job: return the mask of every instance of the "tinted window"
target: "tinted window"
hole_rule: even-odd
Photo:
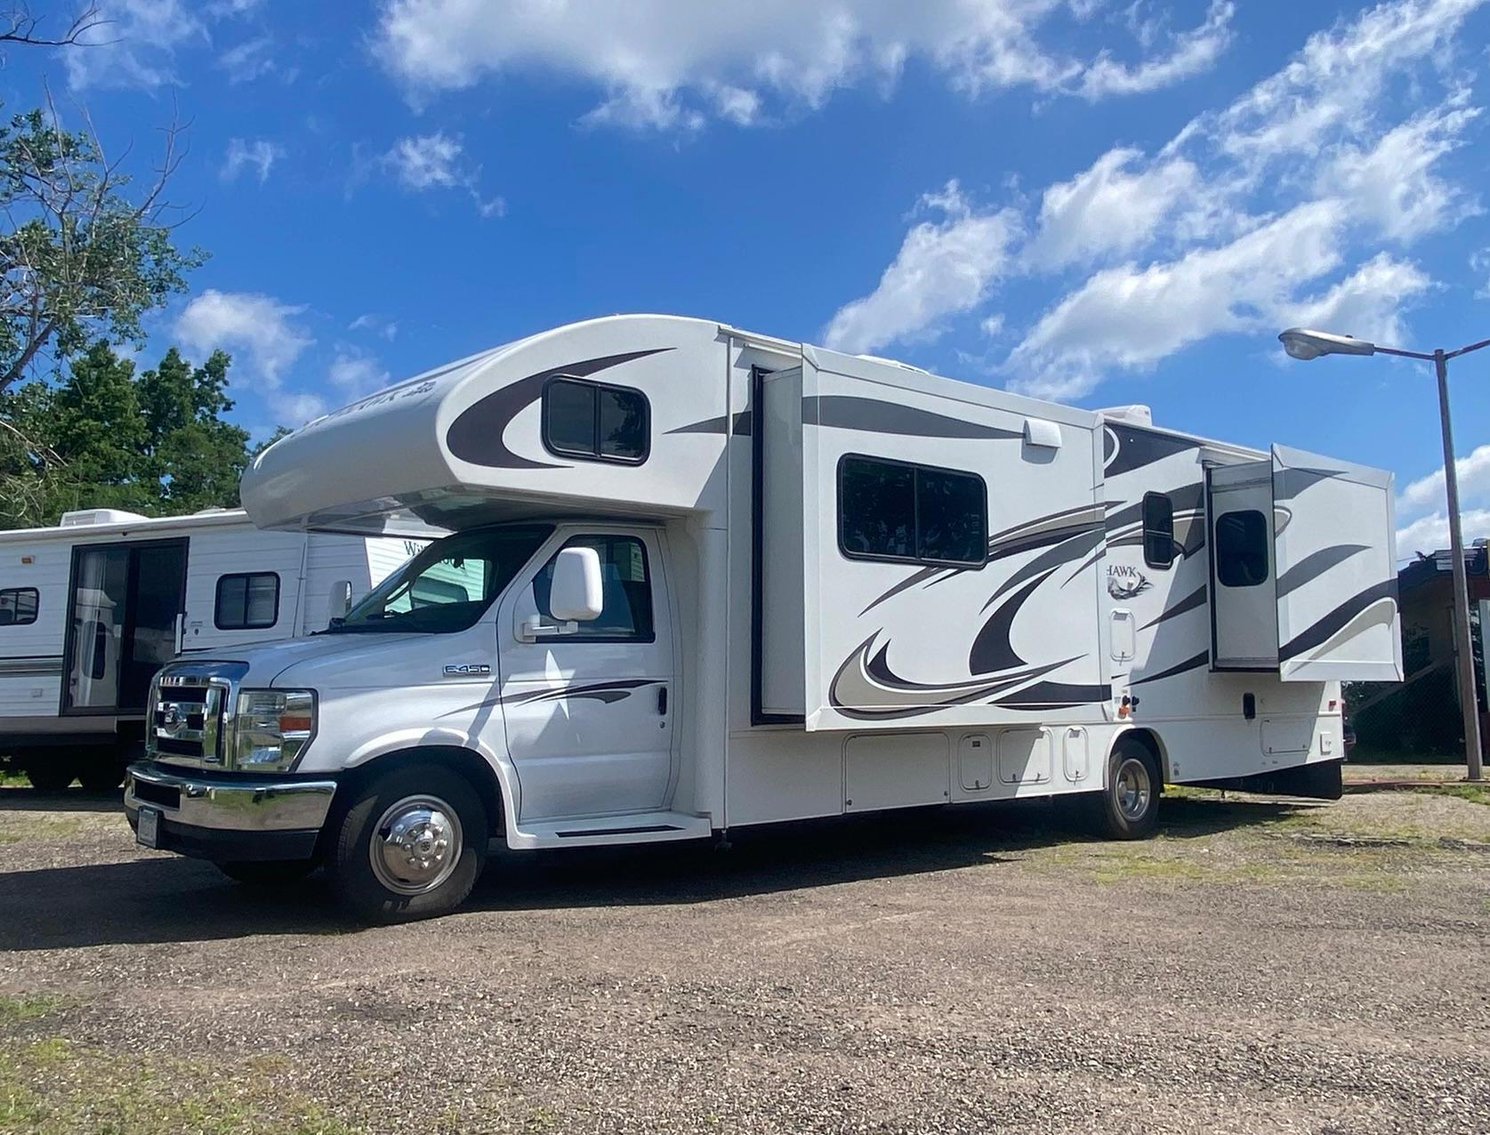
[[[1254,509],[1224,513],[1215,524],[1217,578],[1222,585],[1230,587],[1248,587],[1260,585],[1269,579],[1269,563],[1267,522],[1263,513]]]
[[[839,468],[839,535],[841,551],[850,558],[885,559],[980,565],[986,560],[987,524],[986,490],[981,478],[973,474],[853,456],[843,458]]]
[[[220,576],[217,586],[214,620],[217,629],[262,629],[271,627],[277,622],[279,593],[279,576],[275,573],[246,573]]]
[[[576,623],[576,633],[559,636],[540,636],[539,641],[654,641],[652,597],[645,548],[641,540],[633,537],[596,535],[575,538],[566,543],[564,547],[590,547],[596,550],[600,559],[603,584],[603,610],[596,620]],[[533,596],[540,615],[551,621],[550,594],[557,552],[533,580]]]
[[[36,621],[39,603],[39,591],[35,588],[8,588],[0,590],[0,626],[32,624]]]
[[[583,459],[638,464],[647,459],[649,444],[649,407],[646,397],[638,390],[558,378],[545,387],[543,399],[543,438],[545,446],[556,454]]]
[[[1145,495],[1143,502],[1143,549],[1145,562],[1150,568],[1166,569],[1170,567],[1175,556],[1174,535],[1173,503],[1167,495],[1152,492]]]

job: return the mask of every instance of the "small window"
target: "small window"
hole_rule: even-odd
[[[1237,588],[1258,586],[1266,582],[1269,577],[1268,534],[1266,516],[1256,509],[1224,513],[1215,523],[1217,580],[1224,586]]]
[[[646,396],[637,390],[561,378],[548,382],[543,395],[542,433],[545,447],[554,454],[587,460],[639,464],[646,460],[649,450],[650,409]]]
[[[220,577],[217,584],[214,624],[219,630],[264,629],[274,626],[277,621],[280,583],[277,572],[231,574]]]
[[[987,514],[986,489],[982,478],[974,474],[848,455],[839,464],[839,548],[847,558],[937,563],[981,567],[987,556]]]
[[[1175,557],[1173,502],[1165,493],[1149,492],[1143,499],[1143,527],[1142,534],[1144,559],[1147,566],[1157,569],[1169,569]]]
[[[601,615],[593,621],[579,622],[575,633],[561,636],[540,636],[539,641],[632,641],[655,642],[652,596],[646,552],[642,541],[633,536],[582,536],[568,541],[564,547],[590,547],[596,550],[600,558],[603,586],[603,607]],[[549,600],[556,555],[541,570],[533,581],[533,595],[540,617],[552,619]]]
[[[21,625],[36,623],[39,605],[39,592],[35,587],[0,589],[0,626]]]

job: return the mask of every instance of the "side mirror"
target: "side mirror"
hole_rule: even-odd
[[[352,583],[347,580],[338,580],[331,585],[328,606],[328,625],[337,623],[344,619],[351,608],[352,602]]]
[[[556,557],[550,592],[549,606],[552,617],[561,622],[589,622],[599,617],[603,609],[603,587],[599,555],[595,549],[586,547],[563,548]]]

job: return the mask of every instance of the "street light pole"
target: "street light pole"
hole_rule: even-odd
[[[1349,336],[1292,328],[1278,335],[1289,356],[1306,361],[1330,354],[1351,355],[1383,354],[1433,362],[1437,379],[1443,447],[1454,599],[1452,620],[1458,690],[1464,730],[1467,780],[1483,780],[1483,762],[1473,661],[1467,575],[1462,537],[1455,452],[1453,447],[1447,375],[1447,361],[1490,346],[1490,338],[1449,352],[1437,348],[1432,354],[1381,346]]]
[[[1447,377],[1447,354],[1440,348],[1433,355],[1438,389],[1443,448],[1454,600],[1453,614],[1458,684],[1466,747],[1467,779],[1477,782],[1483,778],[1482,756],[1473,662],[1469,599],[1460,514],[1455,452],[1453,444]]]

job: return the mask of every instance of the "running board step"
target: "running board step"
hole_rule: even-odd
[[[674,812],[651,812],[625,815],[530,824],[508,834],[508,846],[514,848],[567,847],[659,842],[705,838],[711,835],[712,827],[709,818]]]

